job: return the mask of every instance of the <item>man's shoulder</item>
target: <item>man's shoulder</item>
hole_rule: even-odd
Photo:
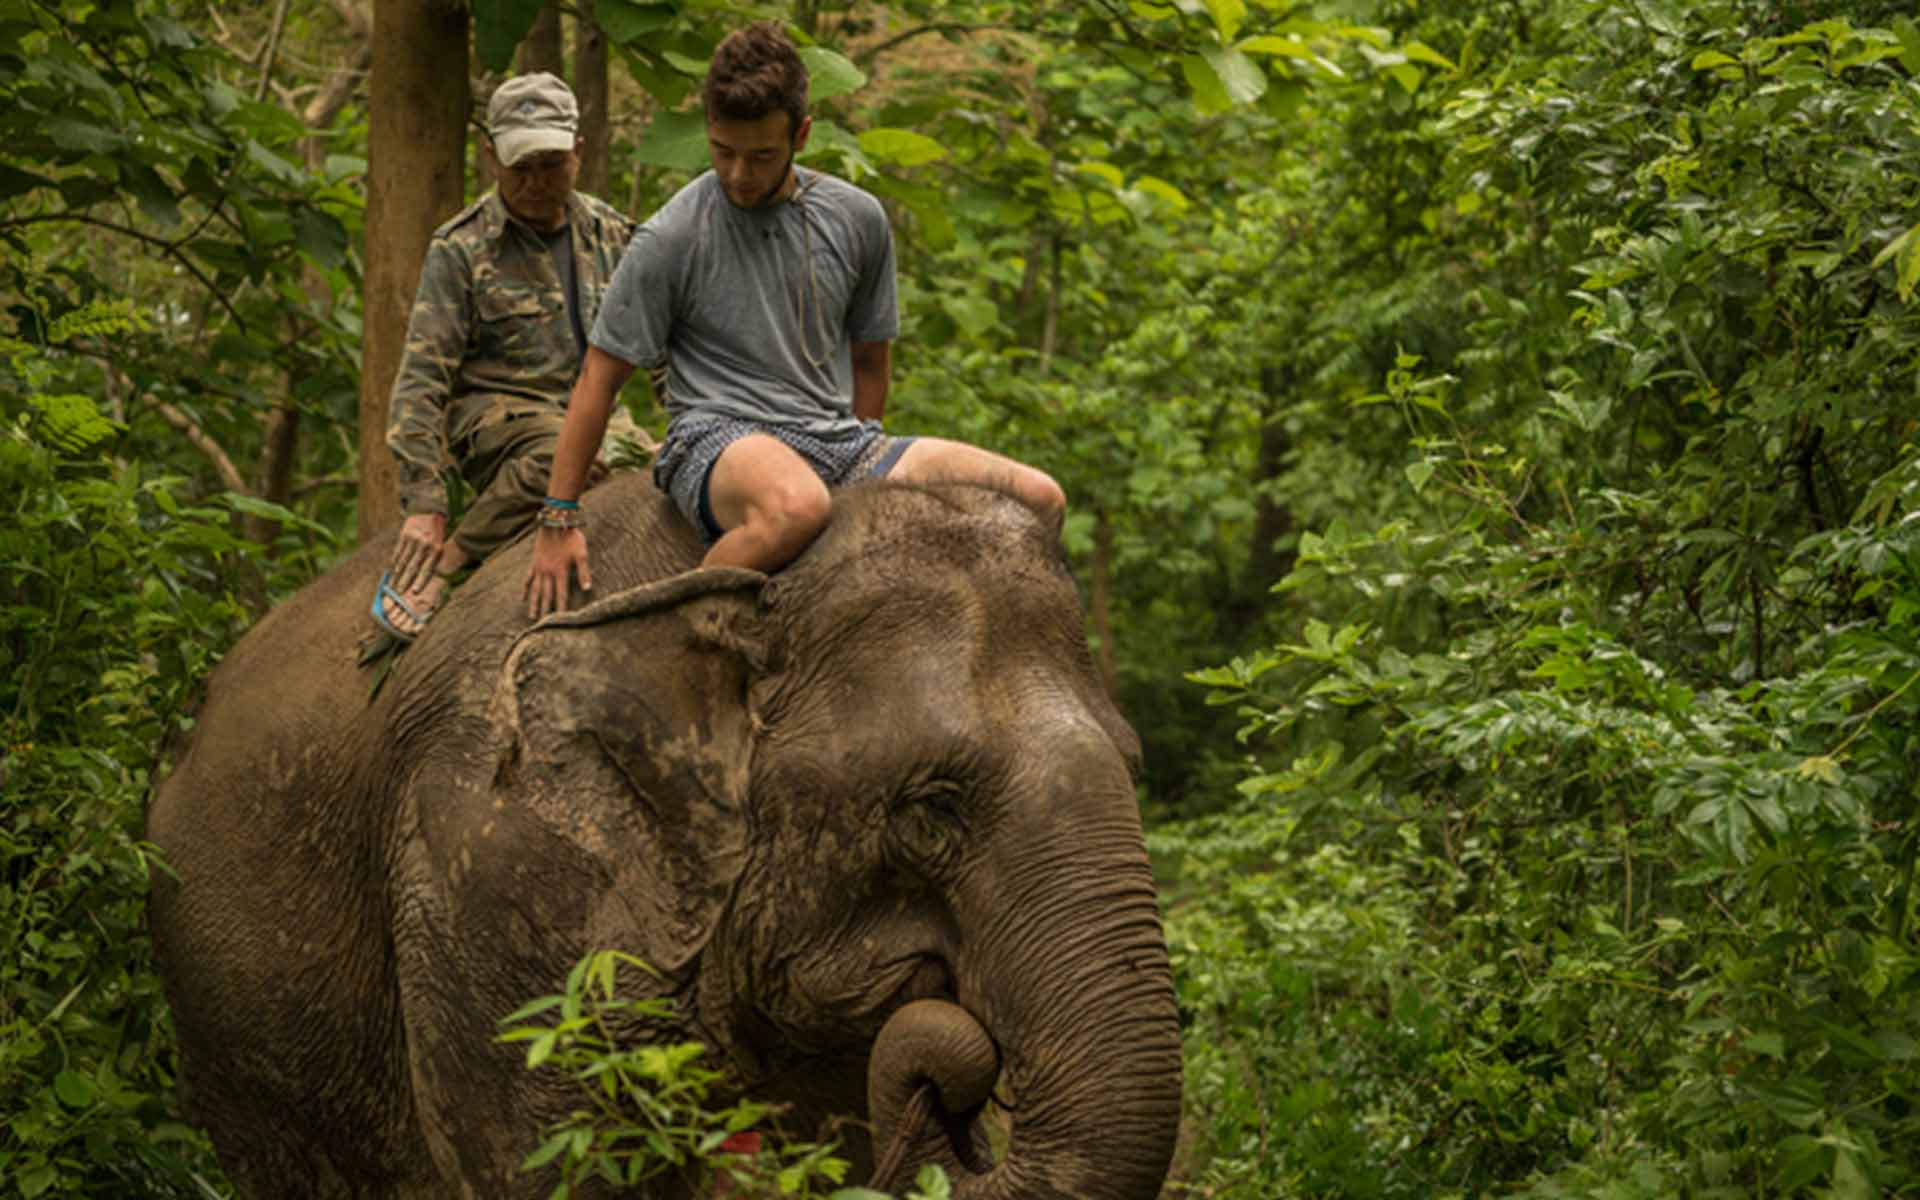
[[[700,231],[714,213],[714,200],[719,196],[710,171],[699,176],[681,188],[650,215],[640,228],[650,237],[666,246],[683,247],[701,242]]]
[[[811,173],[803,183],[810,197],[843,214],[856,224],[871,229],[889,225],[884,206],[876,195],[853,183],[840,177],[817,171]]]
[[[493,211],[494,193],[490,191],[466,207],[435,229],[433,236],[436,240],[441,239],[464,241],[479,241],[497,234],[499,221]]]
[[[842,177],[818,170],[809,170],[802,182],[809,193],[839,204],[875,211],[884,211],[881,201],[876,195],[864,188]]]
[[[582,213],[598,227],[615,229],[630,233],[637,222],[607,202],[587,193],[576,191],[573,195],[580,205]]]
[[[711,171],[705,171],[682,186],[649,217],[647,224],[661,223],[694,224],[713,210],[713,202],[719,195],[716,178]]]

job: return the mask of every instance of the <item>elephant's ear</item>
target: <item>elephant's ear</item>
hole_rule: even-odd
[[[498,804],[521,806],[547,833],[574,843],[574,858],[601,878],[573,882],[594,889],[583,934],[590,948],[624,948],[667,973],[681,968],[704,946],[745,862],[746,798],[756,729],[747,694],[752,681],[768,669],[771,650],[755,600],[765,577],[758,572],[727,568],[698,570],[640,587],[533,626],[509,650],[490,716],[500,757],[494,780]]]

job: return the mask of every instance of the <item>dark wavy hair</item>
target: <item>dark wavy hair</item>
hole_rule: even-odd
[[[703,98],[707,120],[756,121],[775,111],[784,111],[790,116],[789,134],[797,132],[806,115],[809,74],[779,23],[762,20],[735,31],[722,40],[714,51],[704,86]]]

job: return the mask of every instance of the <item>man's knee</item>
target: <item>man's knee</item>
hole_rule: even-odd
[[[814,480],[815,486],[782,482],[774,486],[755,503],[748,505],[747,522],[761,524],[767,533],[781,541],[810,539],[824,527],[831,512],[831,498],[826,488]]]
[[[1015,475],[1014,486],[1016,493],[1023,502],[1046,520],[1053,521],[1063,516],[1067,501],[1063,489],[1048,473],[1022,464]]]

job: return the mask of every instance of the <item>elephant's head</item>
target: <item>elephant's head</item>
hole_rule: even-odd
[[[1150,1198],[1159,1192],[1177,1131],[1180,1081],[1176,1011],[1131,779],[1139,743],[1105,696],[1088,659],[1078,601],[1051,531],[1015,502],[983,489],[880,484],[843,492],[827,533],[780,577],[711,569],[632,590],[525,635],[509,657],[494,709],[496,804],[523,806],[552,835],[583,849],[599,882],[579,909],[588,944],[627,948],[651,960],[685,996],[699,1034],[727,1052],[749,1088],[814,1114],[870,1108],[874,1153],[886,1173],[936,1158],[954,1171],[961,1196]],[[1012,1111],[1010,1145],[998,1166],[978,1158],[973,1121],[990,1091]]]

